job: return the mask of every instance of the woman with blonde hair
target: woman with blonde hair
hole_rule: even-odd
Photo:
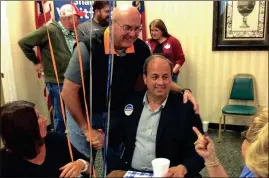
[[[169,34],[166,26],[164,22],[160,19],[155,19],[150,23],[149,27],[150,31],[151,39],[147,40],[146,42],[149,46],[152,53],[155,54],[159,54],[164,56],[168,58],[173,64],[173,74],[172,78],[174,82],[177,82],[179,71],[179,70],[182,66],[184,64],[185,60],[184,54],[180,43],[175,37]]]
[[[253,173],[258,177],[267,177],[269,176],[268,173],[268,122],[260,131],[257,137],[255,142],[251,144],[247,151],[246,156],[246,164]]]
[[[249,127],[249,128],[246,133],[245,138],[242,144],[241,150],[242,154],[242,156],[245,160],[246,154],[246,152],[251,144],[257,140],[257,136],[261,129],[267,124],[268,124],[268,109],[266,108],[262,108],[258,116],[253,118],[253,121]],[[245,166],[244,167],[240,176],[241,177],[245,177],[250,176],[248,177],[252,177],[255,175],[247,168],[249,167]]]
[[[263,134],[265,141],[267,138],[267,152],[265,153],[266,148],[260,143],[260,136],[257,137],[258,134],[263,131],[266,126],[268,130],[268,109],[264,107],[260,112],[258,116],[253,118],[253,121],[250,126],[246,134],[246,137],[242,144],[242,156],[244,160],[246,155],[247,158],[247,167],[245,165],[239,177],[254,177],[261,174],[259,165],[267,165],[266,170],[268,166],[268,135]],[[196,134],[197,134],[198,138],[196,142],[194,143],[196,151],[200,156],[204,158],[208,173],[210,177],[228,177],[227,173],[223,167],[220,163],[216,155],[215,150],[214,142],[207,136],[202,135],[195,126],[193,129]],[[263,164],[258,161],[261,161],[253,156],[260,154],[265,159]],[[253,148],[250,149],[250,147],[255,147],[255,149]],[[257,146],[251,146],[255,144]],[[248,166],[251,166],[249,170]],[[268,176],[268,169],[267,174]]]

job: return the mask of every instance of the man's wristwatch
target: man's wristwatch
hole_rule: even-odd
[[[88,169],[88,164],[85,160],[81,159],[77,159],[83,162],[84,164],[84,169],[80,172],[82,173],[86,172]]]

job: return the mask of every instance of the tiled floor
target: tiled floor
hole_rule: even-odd
[[[239,177],[241,171],[243,166],[243,161],[241,155],[241,145],[243,140],[240,133],[227,131],[222,134],[222,142],[220,143],[217,142],[217,130],[208,130],[208,135],[212,138],[215,143],[215,146],[218,157],[227,172],[230,177]],[[98,177],[102,175],[102,161],[101,154],[100,150],[97,154],[96,160],[96,164],[95,164],[97,172]],[[208,177],[207,172],[205,167],[201,172],[202,177]]]

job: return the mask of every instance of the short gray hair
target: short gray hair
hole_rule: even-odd
[[[146,59],[144,63],[143,70],[143,74],[147,75],[148,66],[149,62],[158,58],[160,58],[168,62],[169,65],[171,70],[171,76],[173,73],[173,65],[171,61],[169,59],[162,55],[152,55]]]

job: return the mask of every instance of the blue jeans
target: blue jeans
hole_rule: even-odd
[[[66,118],[67,128],[70,139],[70,141],[75,148],[81,153],[89,159],[90,159],[90,146],[89,142],[86,141],[86,138],[84,134],[77,123],[73,119],[68,110],[66,108]]]
[[[70,140],[70,141],[75,148],[81,153],[90,159],[90,154],[91,150],[89,142],[86,141],[86,138],[83,133],[78,124],[75,122],[70,114],[66,108],[67,127]],[[119,160],[120,154],[119,150],[113,151],[115,150],[110,147],[108,147],[106,161],[107,159],[107,173],[108,173],[113,169],[115,169],[117,164]],[[103,114],[94,114],[92,120],[92,127],[96,129],[98,128],[103,129]],[[97,151],[93,149],[93,159],[95,159],[96,152]],[[103,150],[102,149],[104,155],[104,148]]]
[[[53,83],[45,82],[46,86],[49,91],[50,97],[51,97],[51,101],[53,109],[53,116],[54,128],[57,133],[64,134],[65,132],[65,127],[61,110],[60,100],[59,95],[58,85],[57,83]],[[62,91],[62,86],[64,86],[60,84],[60,91]]]
[[[176,83],[178,82],[178,74],[173,74],[172,77],[172,81]]]

